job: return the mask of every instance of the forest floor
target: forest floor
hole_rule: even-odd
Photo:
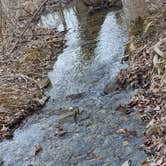
[[[136,89],[136,94],[127,105],[123,106],[120,105],[116,110],[124,111],[128,114],[133,111],[139,111],[141,115],[141,120],[148,122],[145,131],[145,141],[144,146],[145,150],[148,155],[147,160],[142,164],[145,165],[165,166],[166,162],[166,102],[166,37],[166,4],[162,1],[147,1],[148,9],[148,16],[144,19],[139,18],[135,20],[129,31],[130,40],[126,49],[126,54],[123,60],[128,60],[130,66],[126,69],[121,71],[118,76],[118,82],[121,88],[126,88],[128,85]]]
[[[44,87],[48,86],[49,82],[47,74],[52,66],[52,62],[56,59],[58,52],[62,51],[65,42],[64,39],[64,33],[60,33],[48,29],[44,29],[34,26],[36,22],[36,16],[41,12],[35,12],[37,8],[29,8],[30,4],[21,3],[20,5],[24,6],[24,11],[19,16],[18,12],[14,21],[17,21],[17,25],[14,26],[15,30],[10,27],[14,20],[7,20],[5,24],[6,26],[0,41],[0,95],[0,139],[6,137],[10,137],[14,129],[24,118],[46,102],[47,98],[44,94]],[[124,59],[129,61],[129,67],[119,73],[117,80],[120,88],[125,88],[130,85],[132,87],[136,89],[136,94],[127,105],[120,105],[117,110],[122,111],[126,111],[127,114],[137,110],[140,112],[142,120],[147,121],[147,124],[145,132],[145,147],[148,157],[144,164],[145,166],[150,164],[164,166],[166,162],[165,158],[166,154],[166,81],[166,8],[164,1],[160,0],[161,1],[148,1],[149,15],[144,19],[138,18],[130,29],[130,40],[127,47]],[[31,6],[36,6],[33,4],[33,0]]]
[[[64,40],[64,36],[65,32],[60,33],[53,30],[38,27],[36,24],[39,15],[42,10],[47,4],[45,4],[40,0],[37,6],[35,1],[28,3],[23,2],[25,1],[20,1],[19,8],[16,13],[15,10],[8,14],[8,19],[2,18],[2,25],[5,27],[2,27],[2,32],[0,43],[0,109],[0,139],[5,137],[10,138],[12,133],[17,126],[25,117],[33,112],[43,105],[44,105],[48,98],[44,94],[44,88],[49,85],[48,72],[51,68],[59,52],[63,49],[65,41]],[[1,4],[4,10],[3,16],[6,17],[5,10],[5,4]],[[16,5],[14,0],[11,5]]]

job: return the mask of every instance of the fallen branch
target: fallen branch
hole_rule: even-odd
[[[30,26],[30,25],[41,10],[42,8],[45,4],[45,2],[46,4],[48,0],[44,0],[39,7],[37,11],[36,10],[32,17],[30,21],[28,22],[27,23],[24,29],[19,38],[16,42],[14,46],[10,52],[11,53],[14,51],[21,39]]]

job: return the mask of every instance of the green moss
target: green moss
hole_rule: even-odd
[[[33,49],[29,49],[25,55],[25,59],[24,60],[20,62],[19,60],[17,61],[16,62],[15,67],[17,71],[17,72],[22,73],[36,80],[40,78],[40,80],[42,76],[40,75],[42,72],[42,67],[43,63],[47,57],[46,53],[41,49],[37,48],[31,48]]]
[[[41,52],[43,51],[37,48],[32,48],[34,49],[30,49],[27,54],[25,61],[32,61],[42,58],[44,58],[45,55],[43,54],[45,53]]]
[[[3,91],[6,92],[13,92],[14,91],[12,85],[11,84],[7,84],[3,87]]]

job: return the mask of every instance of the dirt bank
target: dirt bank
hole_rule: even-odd
[[[165,105],[166,97],[166,32],[165,34],[166,24],[165,20],[166,16],[166,7],[164,1],[147,1],[148,15],[144,18],[137,18],[129,30],[130,40],[127,47],[125,56],[123,60],[128,60],[130,66],[126,69],[121,71],[118,76],[118,83],[122,89],[129,86],[135,88],[137,93],[131,100],[128,105],[118,107],[117,110],[126,111],[127,114],[135,110],[139,111],[141,119],[147,122],[147,125],[145,131],[145,142],[144,146],[148,156],[147,160],[142,165],[157,165],[164,166],[166,162],[166,122],[166,103]]]
[[[36,26],[37,19],[43,10],[44,6],[47,1],[43,1],[33,1],[29,4],[23,1],[15,2],[13,1],[9,3],[2,1],[2,15],[1,20],[0,61],[0,128],[0,139],[6,137],[10,137],[12,132],[21,121],[23,119],[32,112],[36,110],[46,102],[47,98],[43,92],[45,87],[48,86],[49,82],[47,74],[56,58],[59,52],[63,49],[64,43],[64,33],[60,33],[53,30],[47,29],[43,29]],[[14,9],[9,10],[11,6],[17,6],[18,10]]]

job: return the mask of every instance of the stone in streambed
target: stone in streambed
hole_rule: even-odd
[[[33,100],[36,102],[41,106],[42,106],[48,101],[49,97],[47,96],[43,96],[41,99],[37,98]]]
[[[116,83],[117,83],[117,80],[115,78],[105,86],[103,92],[105,95],[109,95],[108,94],[113,92],[117,90],[118,87]]]
[[[85,92],[80,93],[68,95],[66,96],[66,100],[70,100],[70,101],[82,98],[85,94]]]

